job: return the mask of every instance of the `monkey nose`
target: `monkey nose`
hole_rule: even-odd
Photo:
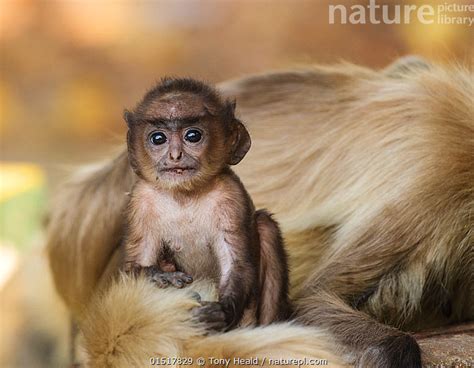
[[[173,151],[175,152],[171,151],[169,155],[169,156],[172,161],[179,161],[182,157],[182,151],[178,150],[180,151]]]

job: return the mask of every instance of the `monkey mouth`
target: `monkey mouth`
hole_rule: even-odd
[[[175,168],[170,168],[162,169],[161,171],[165,173],[180,175],[187,174],[191,173],[195,171],[195,168],[191,167],[173,167]]]

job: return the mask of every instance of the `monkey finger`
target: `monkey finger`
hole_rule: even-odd
[[[179,272],[174,272],[173,275],[174,277],[178,278],[182,281],[187,284],[189,284],[193,282],[193,280],[192,276],[189,275],[178,271]]]
[[[226,328],[226,316],[220,304],[216,302],[203,302],[203,305],[201,307],[197,307],[193,309],[192,313],[194,317],[198,322],[205,323],[208,328],[220,330]]]
[[[193,277],[189,275],[185,274],[184,274],[183,278],[186,283],[189,284],[193,282]]]
[[[200,310],[200,307],[197,307],[192,310],[193,319],[196,323],[200,324],[205,331],[205,336],[216,332],[220,332],[225,331],[227,326],[224,320],[211,320],[207,318],[202,314],[202,310]]]
[[[159,288],[165,288],[169,286],[170,284],[169,280],[166,277],[162,275],[157,275],[151,279]]]
[[[208,333],[217,332],[223,332],[226,330],[227,326],[227,324],[226,323],[221,321],[222,322],[214,322],[206,323],[205,328]]]
[[[222,332],[226,330],[227,328],[227,324],[225,320],[221,319],[219,320],[213,320],[199,321],[200,323],[204,325],[204,329],[209,332]]]
[[[172,284],[173,286],[178,288],[182,288],[187,284],[191,283],[192,281],[192,277],[182,272],[171,272],[167,273],[164,273],[163,276],[167,278],[168,282]]]
[[[185,285],[182,279],[177,278],[173,278],[172,280],[171,278],[171,284],[177,288],[183,288]]]

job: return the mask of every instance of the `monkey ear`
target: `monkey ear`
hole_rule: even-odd
[[[127,110],[124,110],[123,117],[125,121],[129,127],[133,124],[134,120],[134,116],[133,113]]]
[[[235,165],[239,163],[244,157],[249,150],[251,146],[251,139],[249,134],[245,126],[237,119],[233,122],[236,126],[234,130],[231,152],[230,158],[228,164],[231,165]]]

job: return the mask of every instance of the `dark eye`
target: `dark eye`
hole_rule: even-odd
[[[193,143],[197,143],[198,142],[202,139],[202,135],[201,132],[195,129],[191,129],[186,132],[185,137],[184,137],[186,141]]]
[[[167,138],[165,134],[161,132],[155,132],[150,135],[150,142],[154,145],[159,145],[164,144],[167,140]]]

